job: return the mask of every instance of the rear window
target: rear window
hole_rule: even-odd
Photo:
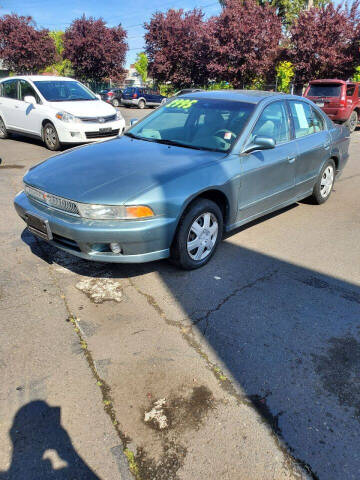
[[[331,83],[333,84],[311,84],[310,87],[309,91],[307,95],[311,97],[311,96],[316,97],[340,97],[342,84],[335,84]]]

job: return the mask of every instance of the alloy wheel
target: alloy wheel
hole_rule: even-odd
[[[353,113],[350,118],[349,122],[349,126],[350,132],[353,132],[356,128],[358,122],[356,121],[358,120],[357,117],[356,112],[353,112]]]
[[[56,146],[57,138],[56,132],[54,128],[50,126],[47,126],[45,130],[45,138],[46,142],[49,146],[53,148]]]
[[[214,214],[209,212],[205,212],[195,219],[190,228],[187,240],[187,252],[192,259],[198,261],[205,259],[209,255],[210,255],[216,243],[218,235],[218,223]]]
[[[334,170],[332,165],[328,165],[325,169],[322,176],[320,184],[320,193],[323,198],[326,198],[330,193],[332,189],[334,181]]]

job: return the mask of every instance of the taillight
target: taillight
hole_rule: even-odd
[[[136,99],[138,95],[136,94],[138,93],[134,93],[132,97],[132,98]]]
[[[110,97],[114,96],[114,93],[113,92],[109,92],[108,91],[107,96]]]
[[[346,106],[346,89],[344,89],[346,88],[342,89],[342,91],[340,99],[340,105],[342,106]]]

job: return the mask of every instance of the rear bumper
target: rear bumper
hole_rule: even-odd
[[[60,212],[28,199],[24,192],[20,192],[15,198],[14,205],[19,216],[25,221],[25,213],[32,213],[44,219],[48,220],[53,239],[48,242],[58,248],[76,256],[89,260],[95,261],[119,263],[140,263],[163,259],[169,256],[171,242],[176,226],[176,219],[163,217],[159,217],[149,220],[127,221],[97,221],[85,219]],[[119,243],[123,253],[115,254],[110,251],[109,244],[114,242]]]

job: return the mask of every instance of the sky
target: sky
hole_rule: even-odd
[[[79,17],[83,14],[97,18],[102,17],[109,27],[121,23],[127,32],[129,49],[126,62],[126,68],[135,61],[137,53],[143,51],[144,47],[143,33],[144,35],[143,23],[149,20],[155,11],[165,11],[171,8],[181,8],[188,10],[197,7],[202,9],[207,17],[218,14],[220,7],[218,0],[129,0],[125,1],[117,0],[54,0],[0,0],[0,16],[9,13],[16,13],[20,15],[28,15],[32,16],[38,27],[43,27],[52,30],[64,30],[74,19]]]

